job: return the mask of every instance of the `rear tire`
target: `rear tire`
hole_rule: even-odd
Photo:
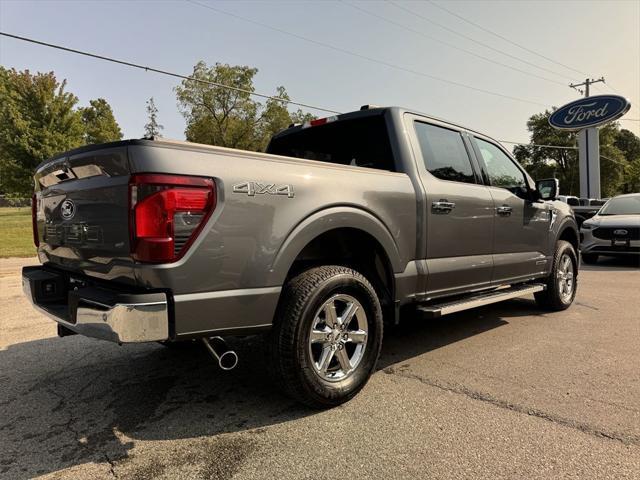
[[[365,277],[353,269],[341,266],[321,266],[304,271],[289,281],[284,287],[274,324],[268,339],[269,363],[274,381],[291,397],[313,408],[330,408],[350,400],[363,388],[374,370],[381,348],[383,329],[383,320],[381,306],[375,290]]]
[[[546,281],[546,290],[534,294],[538,306],[551,311],[559,311],[567,309],[572,303],[575,297],[578,281],[578,262],[576,252],[571,243],[563,240],[559,240],[556,245],[556,249],[554,253],[552,268],[551,273]]]
[[[581,254],[581,261],[585,263],[586,264],[594,264],[597,262],[598,258],[598,254]]]

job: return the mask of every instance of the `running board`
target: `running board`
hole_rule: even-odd
[[[524,296],[546,290],[545,284],[528,284],[524,285],[515,286],[486,293],[477,294],[470,297],[466,297],[457,301],[428,305],[422,305],[417,307],[418,310],[426,314],[427,318],[436,318],[441,316],[490,304],[500,302],[505,300]]]

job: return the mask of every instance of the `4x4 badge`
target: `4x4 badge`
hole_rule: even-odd
[[[253,196],[261,194],[278,195],[286,196],[292,199],[295,195],[294,189],[292,185],[263,184],[258,182],[243,182],[233,186],[233,192],[246,194],[249,196]]]

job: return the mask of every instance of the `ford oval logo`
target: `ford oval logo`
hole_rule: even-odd
[[[617,236],[624,236],[628,234],[628,231],[625,229],[617,229],[612,233]]]
[[[558,129],[569,130],[578,130],[583,128],[592,127],[614,120],[622,116],[630,109],[631,105],[627,99],[621,96],[615,95],[599,95],[580,99],[565,105],[557,109],[549,118],[550,125]]]
[[[72,200],[68,199],[67,199],[62,202],[61,207],[61,215],[63,219],[68,220],[73,218],[76,212],[76,208],[75,204]]]

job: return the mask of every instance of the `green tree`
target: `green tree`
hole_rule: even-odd
[[[28,70],[22,71],[0,67],[0,189],[6,193],[29,196],[33,189],[32,175],[35,168],[42,161],[60,152],[83,145],[84,130],[80,112],[74,108],[78,101],[77,96],[65,91],[66,81],[58,82],[53,72],[31,74]]]
[[[555,177],[559,179],[562,193],[569,195],[577,195],[579,190],[578,165],[578,156],[577,151],[570,148],[562,149],[539,147],[533,145],[553,145],[565,147],[576,147],[577,135],[573,132],[557,130],[549,125],[548,118],[552,112],[547,111],[532,115],[527,122],[527,129],[531,134],[530,141],[531,145],[519,145],[514,148],[513,153],[518,160],[534,178],[542,178]]]
[[[622,184],[622,192],[627,193],[640,192],[640,138],[627,129],[621,129],[614,143],[617,148],[620,149],[628,163],[625,169]]]
[[[195,80],[183,80],[180,86],[176,87],[178,103],[187,123],[185,134],[188,141],[263,152],[273,134],[288,127],[294,119],[305,119],[309,117],[300,111],[293,114],[288,111],[286,102],[275,99],[269,99],[263,104],[253,99],[249,92],[254,92],[253,79],[259,70],[245,66],[233,66],[217,63],[212,67],[201,61],[195,65],[192,76]],[[279,86],[274,96],[285,100],[289,99],[284,87]],[[232,86],[243,91],[225,89],[207,82]]]
[[[625,170],[624,179],[622,189],[622,193],[640,193],[640,159],[636,159],[635,161],[629,162]]]
[[[630,131],[626,129],[621,129],[614,142],[614,144],[624,155],[627,161],[629,162],[640,159],[640,138]]]
[[[80,110],[85,130],[84,142],[87,144],[96,144],[116,141],[122,139],[122,132],[114,116],[111,107],[104,98],[89,101],[91,106],[82,108]]]
[[[144,136],[147,138],[152,138],[160,135],[161,132],[164,128],[164,126],[158,123],[157,118],[158,110],[155,105],[154,98],[152,97],[146,102],[146,109],[148,117],[148,123],[144,125],[145,132]]]
[[[514,155],[534,178],[556,177],[560,180],[561,192],[566,195],[579,195],[579,182],[578,153],[577,149],[569,148],[564,149],[541,147],[535,145],[551,145],[565,147],[577,147],[577,133],[555,129],[549,125],[548,119],[553,111],[547,111],[532,115],[527,122],[527,128],[531,134],[529,145],[517,145],[513,151]],[[630,173],[630,167],[628,159],[620,146],[627,145],[633,152],[633,142],[628,134],[622,134],[618,122],[612,122],[599,129],[601,164],[601,188],[603,196],[611,196],[626,190],[625,184]]]
[[[291,122],[295,124],[303,124],[317,118],[316,116],[308,112],[304,112],[300,109],[297,109],[295,112],[291,113]]]
[[[615,142],[620,132],[619,123],[613,122],[599,128],[600,154],[600,166],[601,188],[602,197],[610,197],[622,193],[624,176],[628,163],[619,148],[615,146]]]

